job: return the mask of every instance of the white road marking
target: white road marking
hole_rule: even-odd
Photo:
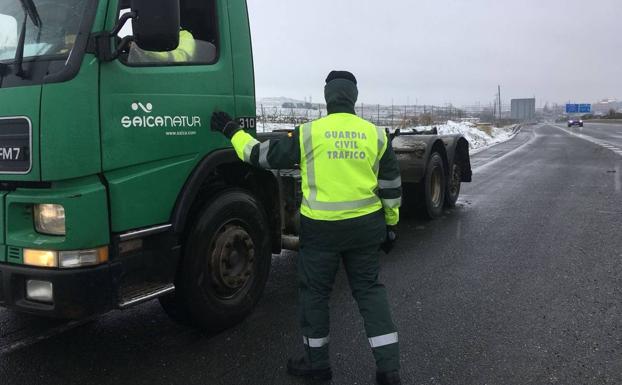
[[[524,143],[499,157],[491,159],[491,160],[483,164],[479,165],[472,170],[473,173],[479,172],[489,166],[494,164],[503,159],[504,159],[512,154],[517,151],[520,150],[529,145],[539,136],[536,132],[537,129],[543,127],[540,125],[536,127],[531,131],[531,138]]]
[[[585,140],[609,150],[610,150],[618,155],[622,155],[622,148],[603,140],[592,137],[588,135],[582,134],[578,134],[558,125],[551,125],[551,126],[559,129],[571,135],[581,139]]]

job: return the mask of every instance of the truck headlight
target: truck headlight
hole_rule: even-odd
[[[26,285],[26,298],[30,300],[35,301],[49,303],[53,303],[54,296],[53,293],[53,286],[52,282],[36,280],[27,280]]]
[[[51,204],[38,204],[34,206],[34,216],[35,228],[37,232],[50,235],[66,235],[65,218],[65,211],[63,205]]]
[[[63,251],[59,252],[59,268],[74,268],[97,265],[108,261],[108,247],[102,247],[97,249],[69,251]]]
[[[25,265],[40,267],[57,267],[58,265],[57,251],[43,250],[23,249],[23,261]]]
[[[98,265],[107,262],[109,258],[108,247],[106,246],[94,249],[90,249],[66,251],[23,249],[23,259],[25,265],[41,267],[75,268]]]

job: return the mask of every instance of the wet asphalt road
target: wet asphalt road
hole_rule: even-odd
[[[585,123],[583,127],[577,127],[567,128],[567,129],[579,135],[603,141],[615,146],[622,148],[622,124],[600,123]]]
[[[524,128],[516,138],[473,157],[474,183],[464,185],[458,207],[432,223],[408,219],[401,224],[399,245],[391,255],[382,257],[382,280],[386,283],[400,337],[404,384],[622,384],[622,155],[596,141],[586,140],[551,125]],[[65,331],[62,324],[0,310],[0,384],[306,384],[288,377],[283,366],[288,356],[302,350],[296,317],[295,253],[286,253],[273,259],[273,268],[267,289],[255,312],[242,324],[212,337],[169,321],[154,301],[123,312],[113,312]],[[374,367],[360,319],[342,272],[337,281],[331,304],[331,350],[335,384],[373,384]],[[582,133],[622,149],[622,125],[586,125]]]

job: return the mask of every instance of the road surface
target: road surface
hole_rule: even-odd
[[[382,257],[382,280],[386,283],[399,333],[404,384],[622,384],[622,161],[622,129],[620,125],[587,125],[582,131],[549,124],[525,128],[515,139],[475,155],[473,183],[464,185],[458,207],[434,222],[410,220],[401,223],[399,244],[391,255]],[[295,252],[275,257],[266,292],[252,316],[233,329],[211,336],[170,322],[154,301],[123,312],[113,312],[82,324],[67,325],[0,310],[0,384],[305,384],[286,375],[285,359],[303,349],[296,318]],[[335,384],[373,384],[374,364],[357,310],[341,272],[331,302],[331,351]]]

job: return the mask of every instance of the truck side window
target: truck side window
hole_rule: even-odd
[[[126,64],[133,66],[176,65],[189,65],[215,64],[218,59],[218,27],[215,0],[180,0],[180,6],[181,26],[179,44],[176,50],[165,52],[155,52],[143,50],[133,43],[130,46],[129,50],[120,56],[120,60]],[[131,22],[127,22],[118,34],[119,38],[132,34]],[[131,11],[121,0],[120,5],[119,18],[123,13]]]

